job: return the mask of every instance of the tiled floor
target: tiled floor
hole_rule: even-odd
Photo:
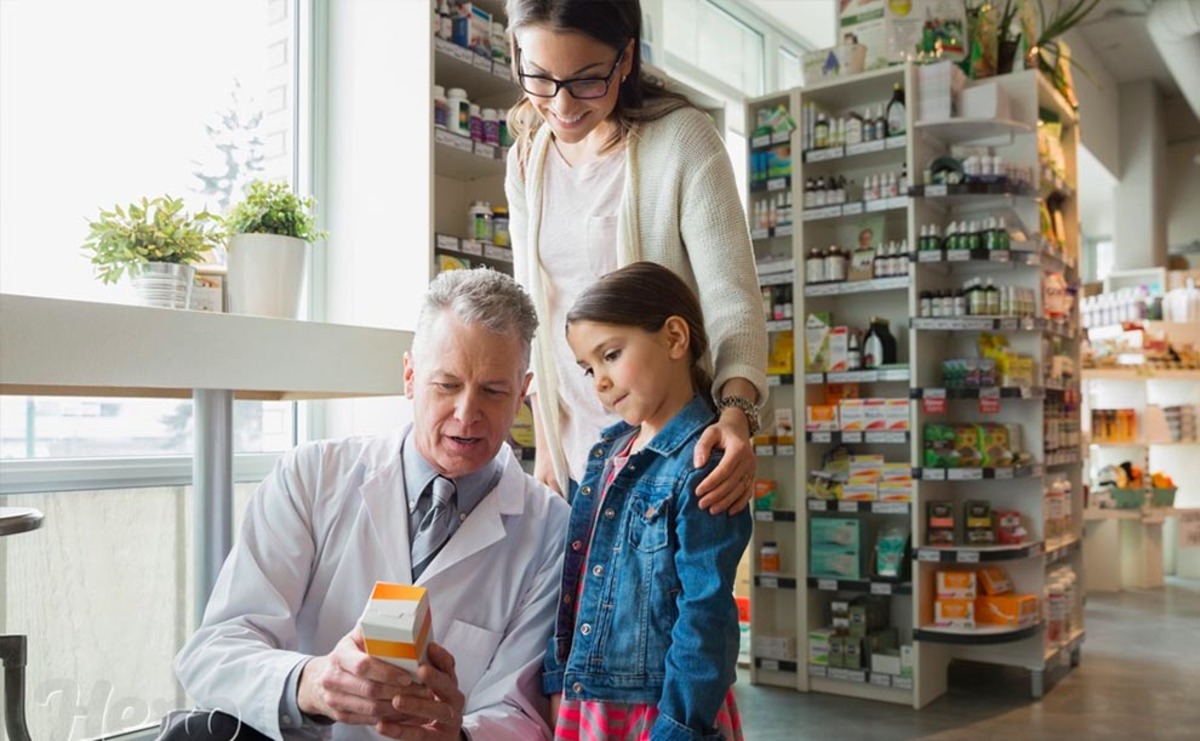
[[[1058,682],[1041,701],[1030,700],[1028,673],[971,665],[952,666],[950,693],[920,711],[881,703],[750,686],[746,674],[736,689],[747,741],[851,739],[869,741],[978,741],[989,739],[1105,740],[1200,739],[1200,581],[1171,580],[1165,589],[1089,596],[1086,619],[1087,635],[1080,666]]]

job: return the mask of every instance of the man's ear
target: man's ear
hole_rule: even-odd
[[[408,350],[403,355],[404,377],[404,392],[406,397],[410,400],[414,399],[415,379],[415,369],[412,355]]]
[[[672,315],[664,322],[663,329],[670,357],[675,360],[689,357],[690,337],[690,329],[686,321],[680,316]]]

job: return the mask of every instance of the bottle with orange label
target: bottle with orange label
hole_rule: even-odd
[[[767,574],[772,574],[779,573],[781,569],[781,556],[776,542],[772,541],[765,541],[760,549],[759,558],[759,567],[760,573]]]

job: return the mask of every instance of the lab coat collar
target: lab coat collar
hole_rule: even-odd
[[[400,451],[402,442],[409,433],[410,424],[388,446],[388,457],[366,475],[360,491],[371,520],[372,530],[384,555],[388,579],[400,583],[413,584],[408,517],[408,500]],[[525,510],[526,475],[512,454],[508,444],[503,444],[496,458],[503,472],[495,489],[484,497],[422,574],[416,584],[423,584],[443,570],[502,539],[507,533],[501,516],[520,516]]]

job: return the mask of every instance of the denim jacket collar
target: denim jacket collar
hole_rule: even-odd
[[[667,425],[654,436],[644,448],[664,456],[670,456],[689,440],[696,431],[706,428],[717,418],[705,396],[696,394],[684,408],[669,421]],[[601,434],[601,442],[611,442],[623,437],[637,428],[625,422],[620,421],[604,429]]]

